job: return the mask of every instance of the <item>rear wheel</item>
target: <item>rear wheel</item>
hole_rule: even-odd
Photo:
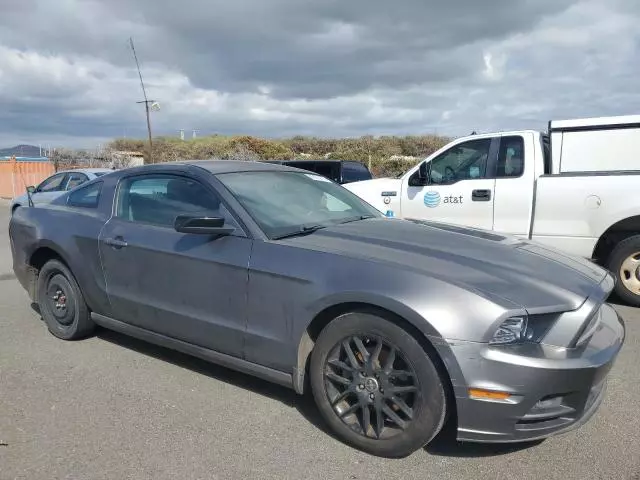
[[[444,387],[434,364],[416,339],[400,327],[378,316],[367,313],[348,313],[333,320],[320,334],[312,353],[310,368],[310,379],[314,398],[323,417],[338,437],[346,443],[370,454],[386,457],[403,457],[409,455],[429,442],[439,433],[445,420],[446,406]]]
[[[615,289],[616,293],[622,300],[631,305],[636,307],[640,306],[640,234],[627,238],[616,245],[610,255],[607,262],[607,267],[616,277],[616,285]]]
[[[63,263],[54,259],[47,262],[39,272],[38,281],[38,305],[42,316],[50,331],[54,336],[66,340],[73,340],[85,337],[93,332],[95,325],[91,319],[88,307],[85,302],[81,291],[73,275]]]

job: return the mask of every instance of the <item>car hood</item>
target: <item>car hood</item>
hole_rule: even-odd
[[[507,300],[533,313],[576,309],[590,296],[607,275],[606,271],[585,259],[573,257],[533,242],[482,230],[426,221],[380,218],[349,223],[319,230],[312,234],[285,240],[292,245],[388,264],[407,269],[471,290]]]
[[[20,195],[13,198],[11,201],[12,204],[19,203],[23,203],[27,201],[28,199],[28,197],[26,193],[21,195]]]

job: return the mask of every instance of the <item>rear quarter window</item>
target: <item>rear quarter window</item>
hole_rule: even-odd
[[[102,182],[96,182],[76,190],[70,193],[67,200],[67,205],[76,207],[89,208],[97,208],[99,201],[102,186]]]
[[[363,165],[359,163],[355,162],[344,162],[343,165],[342,179],[342,183],[347,183],[356,181],[367,180],[372,178],[372,176],[368,169]]]

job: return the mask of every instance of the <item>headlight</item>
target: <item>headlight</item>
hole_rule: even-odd
[[[551,314],[542,314],[530,316],[517,316],[508,318],[501,323],[489,343],[497,345],[502,345],[520,343],[536,343],[540,342],[561,314],[553,313]]]
[[[497,329],[489,343],[492,344],[508,344],[522,342],[525,338],[527,327],[527,316],[520,316],[518,317],[511,317],[503,321],[503,322]]]

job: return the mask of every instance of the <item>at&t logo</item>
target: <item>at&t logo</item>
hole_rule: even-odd
[[[441,198],[440,194],[436,191],[429,191],[425,193],[424,198],[424,203],[427,207],[434,208],[438,206],[440,204]]]

